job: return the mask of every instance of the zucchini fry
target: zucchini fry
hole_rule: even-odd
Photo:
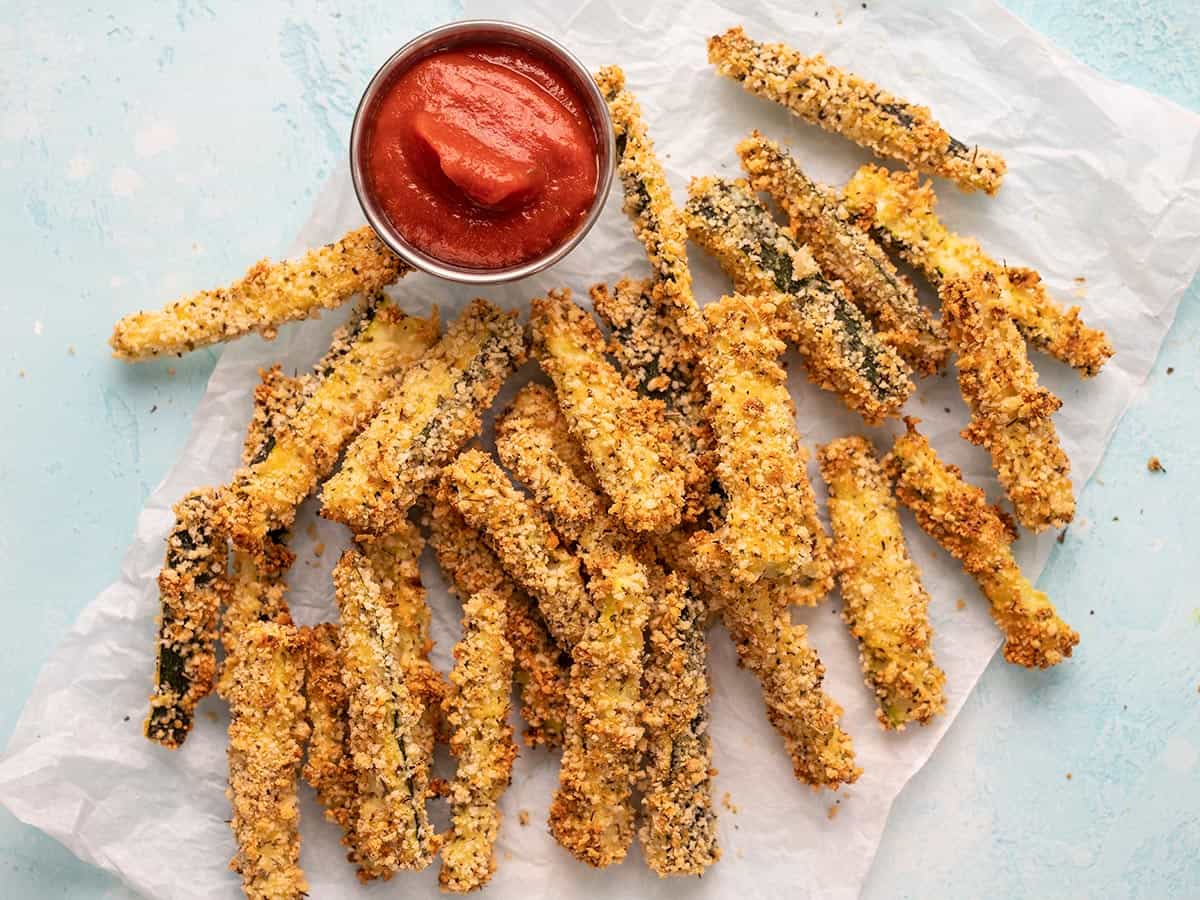
[[[482,417],[507,377],[525,360],[525,335],[514,314],[503,312],[485,300],[474,300],[433,348],[401,375],[396,388],[364,431],[351,443],[339,472],[324,485],[321,515],[345,524],[358,533],[388,533],[402,520],[440,470],[479,429]]]
[[[1070,463],[1059,442],[1051,415],[1062,405],[1060,399],[1038,384],[1038,375],[1026,356],[1025,344],[1012,321],[997,304],[998,286],[991,272],[981,272],[966,281],[952,280],[944,283],[941,291],[946,324],[956,351],[960,390],[973,418],[961,436],[987,449],[1020,523],[1035,531],[1067,525],[1074,516],[1075,502],[1069,475]]]
[[[661,556],[672,569],[686,577],[711,610],[719,612],[739,654],[739,665],[749,670],[760,683],[769,721],[781,736],[799,782],[835,790],[842,784],[853,783],[862,772],[855,764],[852,738],[840,729],[841,707],[821,689],[825,669],[816,652],[808,645],[806,626],[790,622],[790,597],[768,581],[746,586],[731,579],[715,579],[698,566],[693,541],[679,531],[655,542]]]
[[[284,374],[281,365],[277,364],[269,369],[259,371],[260,383],[255,387],[253,411],[243,444],[242,465],[251,465],[257,458],[266,454],[274,444],[275,436],[286,428],[287,423],[296,415],[306,395],[314,386],[315,379],[311,376],[293,377]]]
[[[356,294],[370,296],[395,281],[410,270],[378,240],[371,227],[365,226],[343,236],[339,241],[309,252],[302,259],[274,264],[265,259],[255,264],[242,279],[226,287],[202,292],[178,300],[159,311],[133,313],[117,322],[109,342],[116,357],[130,361],[183,353],[255,332],[269,340],[274,338],[278,326],[291,321],[316,317],[322,309],[332,309]]]
[[[686,226],[680,210],[673,202],[665,172],[655,153],[637,99],[626,89],[624,72],[618,66],[606,66],[595,77],[607,104],[615,133],[618,159],[617,168],[624,190],[624,210],[633,222],[635,235],[642,242],[654,273],[651,291],[655,306],[678,334],[687,339],[703,337],[704,327],[693,293],[686,252],[687,238]]]
[[[549,827],[556,841],[578,859],[600,869],[623,859],[633,838],[636,817],[632,793],[637,771],[639,744],[643,735],[641,720],[641,681],[643,670],[643,633],[651,603],[646,570],[631,553],[617,549],[610,541],[595,540],[586,554],[590,574],[589,589],[597,611],[572,650],[573,664],[568,685],[568,714],[559,784],[550,808]]]
[[[839,286],[826,280],[807,249],[797,243],[788,232],[777,225],[765,207],[756,198],[745,181],[711,178],[693,179],[686,208],[690,237],[717,259],[741,294],[776,297],[779,332],[798,345],[811,380],[821,388],[839,393],[846,405],[872,424],[896,414],[914,388],[905,365],[895,350],[881,341],[858,308],[844,295]]]
[[[566,685],[571,661],[555,644],[531,599],[514,584],[480,536],[445,499],[438,498],[432,508],[430,543],[436,553],[439,565],[450,579],[459,598],[468,598],[485,590],[504,595],[506,610],[506,637],[514,652],[516,671],[515,679],[520,689],[521,713],[526,725],[524,739],[528,746],[560,747],[566,719]]]
[[[448,500],[469,525],[479,532],[517,584],[537,600],[544,621],[560,647],[569,651],[583,636],[588,623],[594,618],[596,610],[584,585],[578,558],[564,546],[538,508],[515,489],[504,473],[488,455],[478,450],[467,450],[446,468],[442,483]]]
[[[1061,620],[1048,598],[1023,576],[1009,549],[1016,536],[1014,528],[1001,511],[988,505],[984,491],[963,481],[959,468],[943,463],[916,427],[918,420],[907,417],[908,433],[897,439],[882,465],[894,482],[898,499],[912,510],[922,528],[963,565],[964,570],[974,578],[991,605],[992,616],[1005,636],[1004,656],[1007,661],[1030,668],[1048,668],[1069,657],[1080,636]]]
[[[830,278],[841,280],[855,301],[871,319],[881,339],[895,349],[922,376],[934,374],[944,367],[950,350],[943,329],[920,303],[912,283],[899,273],[885,252],[868,234],[854,225],[849,213],[836,194],[828,188],[809,179],[791,154],[755,130],[736,148],[753,190],[768,193],[789,217],[791,230],[809,249],[823,272]]]
[[[828,63],[822,55],[806,56],[783,44],[765,44],[748,38],[740,26],[708,39],[708,58],[720,74],[740,82],[748,92],[786,107],[795,116],[846,138],[882,156],[901,161],[913,168],[952,180],[965,192],[981,190],[990,195],[998,190],[1007,167],[1003,158],[995,152],[968,146],[953,138],[932,116],[928,108],[910,103],[881,89],[873,83]]]
[[[921,184],[915,172],[890,172],[877,166],[864,166],[856,172],[844,189],[844,203],[862,226],[922,273],[935,286],[940,287],[944,281],[968,278],[977,273],[990,272],[996,277],[1000,291],[999,302],[1026,340],[1039,350],[1075,368],[1084,378],[1096,375],[1114,351],[1105,333],[1083,324],[1078,306],[1065,309],[1048,295],[1036,270],[1009,267],[988,256],[975,238],[960,236],[948,230],[935,213],[936,197],[930,183]]]
[[[307,883],[299,865],[300,845],[297,779],[308,731],[303,694],[305,639],[297,628],[277,623],[253,623],[240,641],[243,649],[230,681],[229,768],[229,796],[233,810],[231,825],[239,847],[230,867],[242,875],[244,895],[255,900],[282,900],[307,897]]]
[[[612,499],[611,512],[633,531],[664,531],[679,523],[684,501],[685,467],[660,403],[647,400],[628,387],[604,355],[604,340],[593,318],[570,300],[569,292],[557,291],[533,301],[531,313],[534,343],[541,365],[551,377],[571,432],[582,448],[605,493]]]
[[[437,338],[436,316],[427,320],[410,317],[385,300],[365,307],[361,319],[336,336],[332,353],[337,357],[326,376],[300,407],[286,429],[276,434],[262,457],[240,470],[221,496],[222,519],[236,547],[251,552],[261,550],[269,532],[288,527],[294,519],[296,508],[331,470],[343,448],[376,411],[395,385],[393,374],[414,362]]]
[[[791,623],[787,607],[777,607],[768,593],[751,587],[734,596],[726,597],[722,605],[722,618],[737,650],[741,666],[751,671],[760,682],[769,720],[782,737],[797,779],[809,785],[837,790],[840,785],[854,783],[862,771],[855,764],[852,739],[840,729],[839,720],[843,709],[822,690],[825,669],[816,652],[808,645],[806,626]]]
[[[866,682],[878,699],[877,719],[885,729],[903,730],[907,722],[926,724],[944,709],[944,672],[935,665],[932,649],[933,632],[928,619],[929,596],[921,581],[920,572],[908,552],[890,485],[868,441],[861,436],[837,439],[821,448],[818,455],[821,471],[829,491],[828,507],[834,535],[834,551],[844,603],[843,616],[860,646],[860,658]]]
[[[341,617],[343,680],[349,696],[350,749],[357,776],[359,809],[354,842],[358,855],[360,880],[390,876],[398,869],[422,869],[431,862],[439,844],[425,807],[432,793],[431,771],[436,719],[442,693],[441,682],[427,660],[429,613],[417,566],[423,542],[414,528],[406,523],[398,532],[380,539],[360,539],[361,547],[347,550],[332,573]]]
[[[786,373],[779,359],[785,349],[748,298],[734,294],[704,308],[710,336],[700,364],[710,393],[706,414],[714,433],[718,460],[716,474],[725,495],[721,524],[714,537],[729,557],[733,577],[748,584],[763,578],[779,580],[799,575],[810,580],[830,575],[830,560],[817,558],[824,547],[810,528],[804,500],[812,494],[795,419],[795,408],[786,387]]]
[[[343,829],[343,843],[350,848],[349,860],[357,865],[360,861],[355,844],[355,825],[358,815],[358,778],[350,751],[349,699],[342,677],[343,670],[340,629],[336,624],[325,622],[307,630],[308,639],[305,661],[305,695],[311,731],[302,773],[305,781],[313,788],[324,810],[325,818]]]
[[[515,653],[506,638],[507,624],[506,597],[502,592],[486,589],[470,596],[464,605],[461,639],[454,649],[455,665],[450,675],[451,689],[445,701],[445,714],[451,730],[450,749],[457,760],[456,774],[450,784],[451,829],[441,849],[442,866],[438,878],[443,890],[461,894],[485,886],[495,869],[493,847],[499,830],[501,814],[497,804],[508,784],[517,750],[507,719]]]
[[[620,577],[642,565],[649,590],[647,603],[650,625],[642,678],[643,725],[646,764],[641,776],[645,819],[640,833],[649,863],[659,875],[698,874],[719,857],[711,801],[711,742],[707,732],[708,679],[705,664],[704,610],[679,577],[667,575],[644,547],[640,554],[627,534],[604,512],[598,496],[575,478],[559,453],[572,442],[564,418],[548,388],[532,384],[520,390],[511,407],[496,421],[497,449],[504,464],[523,482],[563,532],[577,541],[585,564],[594,578]],[[594,781],[594,773],[565,772],[569,761],[564,759],[564,781]],[[578,840],[578,823],[560,829]],[[629,620],[639,620],[644,613],[634,607]],[[581,724],[586,738],[590,726],[584,713]],[[625,835],[621,825],[613,825],[619,838]],[[618,749],[614,757],[625,761],[628,756]],[[609,696],[616,686],[596,690]],[[576,733],[568,731],[568,746]],[[631,638],[613,635],[618,642]],[[575,809],[574,799],[564,808]]]
[[[721,857],[712,800],[712,754],[708,706],[710,686],[706,664],[707,644],[705,635],[706,605],[681,576],[648,566],[655,603],[649,623],[642,692],[644,709],[645,747],[640,785],[642,796],[642,822],[638,834],[648,866],[660,876],[700,875]]]
[[[169,749],[179,749],[191,730],[196,705],[213,690],[216,669],[216,641],[219,610],[230,590],[227,578],[228,550],[225,536],[216,523],[216,490],[207,489],[191,492],[175,506],[175,523],[168,537],[164,564],[158,576],[161,609],[158,622],[155,692],[150,699],[150,710],[144,725],[144,736]]]

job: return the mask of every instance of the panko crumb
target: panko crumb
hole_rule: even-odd
[[[1151,456],[1147,463],[1147,469],[1153,473],[1165,473],[1166,469],[1157,456]]]
[[[518,814],[518,822],[523,827],[528,825],[530,821],[530,812],[526,809],[521,809]]]

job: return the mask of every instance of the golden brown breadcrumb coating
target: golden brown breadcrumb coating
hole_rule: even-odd
[[[481,420],[506,378],[525,360],[525,334],[514,313],[506,313],[486,301],[477,299],[450,325],[442,339],[400,375],[396,387],[364,430],[350,444],[340,469],[323,487],[321,516],[344,523],[357,533],[387,533],[402,520],[443,466],[479,431]]]
[[[165,560],[158,577],[160,598],[154,695],[150,699],[150,710],[144,725],[144,736],[170,749],[179,749],[191,730],[196,705],[213,690],[216,669],[216,640],[219,611],[229,592],[227,539],[216,523],[217,492],[213,488],[190,492],[174,507],[175,522],[167,538]]]
[[[350,749],[358,778],[359,811],[354,840],[360,866],[359,879],[388,878],[398,869],[422,869],[430,863],[439,845],[425,805],[432,793],[431,770],[437,714],[442,698],[442,682],[427,660],[429,615],[417,565],[423,542],[414,528],[406,523],[400,530],[383,538],[359,538],[360,546],[346,551],[332,573],[342,619],[341,644],[344,682],[349,696]]]
[[[315,317],[324,309],[336,308],[355,294],[372,295],[411,270],[380,242],[369,225],[347,233],[338,241],[307,253],[302,259],[273,264],[264,259],[253,265],[242,279],[226,287],[203,291],[176,301],[161,310],[131,314],[118,321],[109,342],[116,357],[131,361],[186,352],[253,332],[273,340],[278,326],[290,321]]]
[[[645,247],[654,275],[652,291],[657,306],[679,334],[687,338],[703,335],[703,325],[693,293],[687,259],[687,234],[681,211],[673,202],[664,169],[656,155],[636,98],[626,87],[624,72],[618,66],[606,66],[597,73],[596,81],[607,103],[615,135],[617,151],[617,171],[624,189],[624,210],[633,222],[635,234]]]
[[[481,537],[445,499],[437,498],[432,508],[430,543],[436,552],[438,563],[461,599],[486,590],[504,595],[506,610],[506,637],[514,653],[516,670],[515,679],[520,689],[521,713],[526,725],[524,740],[530,746],[560,747],[567,714],[566,686],[571,660],[555,643],[530,597],[516,586]]]
[[[811,381],[822,388],[838,393],[848,407],[860,413],[869,424],[896,414],[914,388],[903,359],[875,333],[861,311],[847,298],[839,285],[825,279],[809,252],[775,222],[744,181],[708,177],[693,180],[689,186],[689,199],[685,209],[690,237],[716,258],[741,294],[773,297],[778,320],[774,323],[782,337],[798,345]]]
[[[506,593],[486,588],[470,596],[463,605],[462,637],[454,649],[455,666],[450,674],[451,689],[445,700],[445,713],[450,729],[450,749],[457,761],[456,773],[450,784],[451,828],[442,845],[439,881],[441,889],[461,894],[485,886],[495,869],[493,848],[500,826],[499,799],[508,785],[517,749],[507,720],[515,654],[507,640]]]
[[[915,172],[892,172],[877,166],[864,166],[856,172],[844,189],[844,202],[864,228],[869,229],[885,246],[889,246],[937,287],[947,280],[964,279],[980,272],[991,272],[997,279],[1000,303],[1027,341],[1043,352],[1077,369],[1082,377],[1095,376],[1114,351],[1105,333],[1083,324],[1078,306],[1065,309],[1048,295],[1036,270],[1013,268],[988,256],[975,238],[960,236],[948,230],[935,213],[936,198],[931,183],[921,184]]]
[[[752,585],[740,584],[730,577],[718,578],[698,566],[694,549],[708,540],[703,534],[689,535],[677,532],[657,539],[656,547],[671,568],[688,578],[694,591],[703,596],[709,610],[719,611],[738,651],[740,665],[749,670],[760,682],[769,719],[783,739],[797,779],[813,786],[835,789],[841,784],[854,782],[862,771],[855,765],[852,739],[838,726],[842,708],[822,691],[824,667],[815,651],[808,645],[806,627],[791,622],[789,607],[795,601],[789,588],[764,580]]]
[[[711,742],[707,732],[708,689],[703,605],[688,591],[683,580],[662,570],[648,547],[639,546],[605,513],[599,496],[575,477],[559,452],[570,458],[572,439],[551,391],[532,383],[519,392],[512,405],[496,422],[497,448],[503,462],[531,491],[562,532],[577,541],[585,564],[593,578],[609,578],[615,565],[617,573],[636,571],[639,562],[647,578],[649,627],[642,684],[645,765],[640,776],[644,813],[641,836],[648,862],[659,875],[698,874],[719,857],[711,801]],[[583,729],[588,734],[587,716],[596,712],[585,710]],[[626,756],[618,750],[615,757],[625,761]],[[606,696],[616,688],[596,692]],[[614,641],[627,640],[614,632]],[[595,780],[593,772],[580,776]]]
[[[589,621],[583,636],[572,648],[573,662],[568,688],[569,709],[558,788],[550,808],[549,827],[554,838],[575,857],[595,867],[603,867],[623,859],[633,838],[636,815],[632,796],[643,729],[641,722],[641,682],[643,667],[643,632],[651,603],[646,570],[631,553],[618,549],[614,541],[592,540],[585,556],[589,569],[589,590],[597,611]]]
[[[675,573],[668,574],[656,565],[647,565],[654,601],[648,625],[642,689],[645,736],[640,784],[642,816],[638,834],[646,862],[659,876],[700,875],[721,857],[712,798],[712,756],[708,706],[710,687],[707,669],[706,608],[703,598],[689,589],[686,579]]]
[[[243,442],[242,464],[249,465],[263,452],[263,448],[273,446],[275,435],[282,431],[298,411],[304,399],[306,391],[310,390],[315,380],[312,376],[292,377],[284,374],[281,365],[277,364],[270,368],[259,370],[260,383],[255,386],[252,416]]]
[[[700,362],[709,394],[706,416],[713,429],[718,460],[716,471],[725,498],[715,538],[730,558],[733,577],[750,584],[762,577],[779,580],[800,574],[812,580],[828,568],[828,560],[818,560],[818,534],[810,530],[804,499],[811,494],[793,403],[786,387],[786,373],[780,360],[785,349],[750,298],[731,294],[704,308],[710,334]]]
[[[502,463],[533,496],[535,500],[553,520],[558,530],[571,540],[577,540],[585,527],[605,515],[604,502],[594,486],[586,483],[575,474],[575,468],[563,458],[564,449],[575,444],[552,390],[532,382],[521,389],[510,406],[497,419],[495,428],[497,453]]]
[[[354,843],[358,809],[358,778],[350,748],[349,697],[342,677],[343,667],[340,628],[327,621],[307,630],[304,687],[310,732],[302,774],[305,780],[315,791],[327,820],[339,826],[343,832],[342,842],[349,848],[348,860],[357,865],[360,860]]]
[[[1036,371],[1026,356],[1025,344],[1011,320],[997,303],[998,285],[990,272],[981,272],[967,281],[953,280],[944,282],[941,291],[945,319],[957,356],[960,390],[973,418],[961,436],[989,451],[1000,481],[1012,503],[1018,522],[1035,531],[1064,526],[1072,520],[1076,506],[1069,474],[1070,463],[1059,442],[1052,415],[1061,405],[1060,399],[1039,385]]]
[[[572,302],[568,291],[556,291],[532,301],[531,312],[534,344],[541,366],[550,376],[572,433],[578,441],[606,495],[612,500],[611,512],[630,530],[650,532],[665,531],[679,523],[684,501],[685,469],[661,404],[640,396],[629,388],[605,356],[603,337],[591,316]]]
[[[928,109],[892,95],[871,82],[828,63],[822,55],[806,56],[781,43],[766,44],[750,39],[739,25],[708,40],[708,58],[720,74],[735,80],[754,95],[781,104],[799,118],[843,136],[884,157],[894,158],[916,169],[950,179],[966,192],[980,190],[993,195],[999,188],[1007,166],[1000,154],[956,141],[934,118]]]
[[[239,848],[229,867],[241,874],[245,896],[254,900],[295,900],[307,896],[307,882],[299,865],[300,845],[297,779],[308,730],[303,693],[305,638],[296,627],[270,622],[253,623],[241,639],[242,652],[229,683],[230,722],[228,731],[229,795],[232,806],[231,826]]]
[[[437,339],[437,318],[421,319],[406,315],[388,301],[380,301],[365,307],[363,315],[335,337],[333,355],[337,356],[317,388],[305,400],[289,423],[251,464],[239,471],[222,495],[222,520],[235,546],[252,552],[261,548],[268,533],[291,525],[297,507],[333,468],[344,447],[367,422],[394,387],[394,374],[412,363]],[[338,354],[339,345],[348,345]]]
[[[932,375],[944,367],[950,351],[946,336],[927,308],[923,307],[911,282],[899,272],[882,248],[865,232],[853,223],[849,212],[832,190],[809,179],[793,156],[779,145],[755,131],[736,148],[752,189],[769,194],[788,216],[792,232],[810,251],[826,277],[841,280],[851,296],[871,319],[882,341],[893,347],[920,375]]]
[[[902,730],[909,721],[924,725],[944,709],[944,672],[935,665],[932,648],[933,631],[928,620],[929,596],[921,581],[920,571],[908,552],[891,487],[867,439],[852,435],[825,444],[818,453],[821,472],[829,490],[828,508],[834,537],[834,551],[843,601],[843,617],[860,645],[860,660],[866,680],[879,701],[876,716],[884,728]]]
[[[1010,547],[1016,535],[1013,526],[997,508],[988,505],[984,491],[963,481],[958,467],[943,463],[916,427],[918,419],[907,418],[908,433],[897,438],[883,465],[895,484],[898,499],[912,510],[922,528],[963,565],[964,570],[973,577],[990,604],[993,617],[1005,636],[1004,655],[1009,662],[1032,668],[1046,668],[1062,661],[1079,641],[1079,635],[1060,619],[1048,598],[1024,577],[1013,558]]]
[[[569,651],[583,636],[587,623],[595,616],[595,608],[584,585],[579,559],[562,544],[541,511],[513,487],[507,476],[488,455],[478,450],[467,450],[446,468],[442,484],[448,500],[472,528],[477,529],[517,584],[537,599],[543,619],[561,648]]]

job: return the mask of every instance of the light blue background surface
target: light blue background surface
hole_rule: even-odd
[[[174,460],[217,354],[205,351],[179,361],[124,367],[110,360],[104,340],[118,315],[177,293],[176,286],[223,282],[259,255],[279,255],[307,214],[315,190],[342,156],[354,103],[374,66],[410,34],[457,14],[454,2],[220,2],[0,3],[0,585],[5,621],[0,644],[0,740],[6,741],[41,664],[84,605],[111,580],[144,498]],[[1200,286],[1193,284],[1141,401],[1128,413],[1096,477],[1082,494],[1078,517],[1040,582],[1083,636],[1080,655],[1057,673],[1052,691],[1038,677],[994,661],[933,759],[899,798],[867,888],[866,897],[1200,897],[1200,561],[1195,534],[1200,468],[1193,456],[1200,433],[1195,397],[1200,375]],[[1200,5],[1190,0],[1007,0],[1012,11],[1101,71],[1200,110]],[[126,897],[115,881],[0,810],[0,897]],[[1152,476],[1145,467],[1151,453],[1161,457],[1168,472]]]

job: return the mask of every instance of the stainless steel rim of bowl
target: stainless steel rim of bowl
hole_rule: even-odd
[[[437,27],[418,36],[401,47],[375,72],[358,104],[352,127],[349,156],[353,186],[360,206],[368,222],[382,241],[403,260],[417,269],[447,280],[471,284],[490,284],[518,280],[542,271],[562,259],[580,243],[600,216],[611,188],[616,155],[615,139],[606,103],[590,72],[576,56],[552,38],[532,28],[502,20],[465,20]],[[597,190],[587,216],[568,239],[544,256],[516,265],[499,269],[479,269],[454,265],[434,258],[408,243],[374,202],[366,190],[360,157],[366,129],[366,112],[396,72],[424,55],[463,43],[489,40],[506,42],[538,50],[560,64],[566,73],[572,77],[588,105],[588,112],[599,131],[600,156],[597,175]]]

